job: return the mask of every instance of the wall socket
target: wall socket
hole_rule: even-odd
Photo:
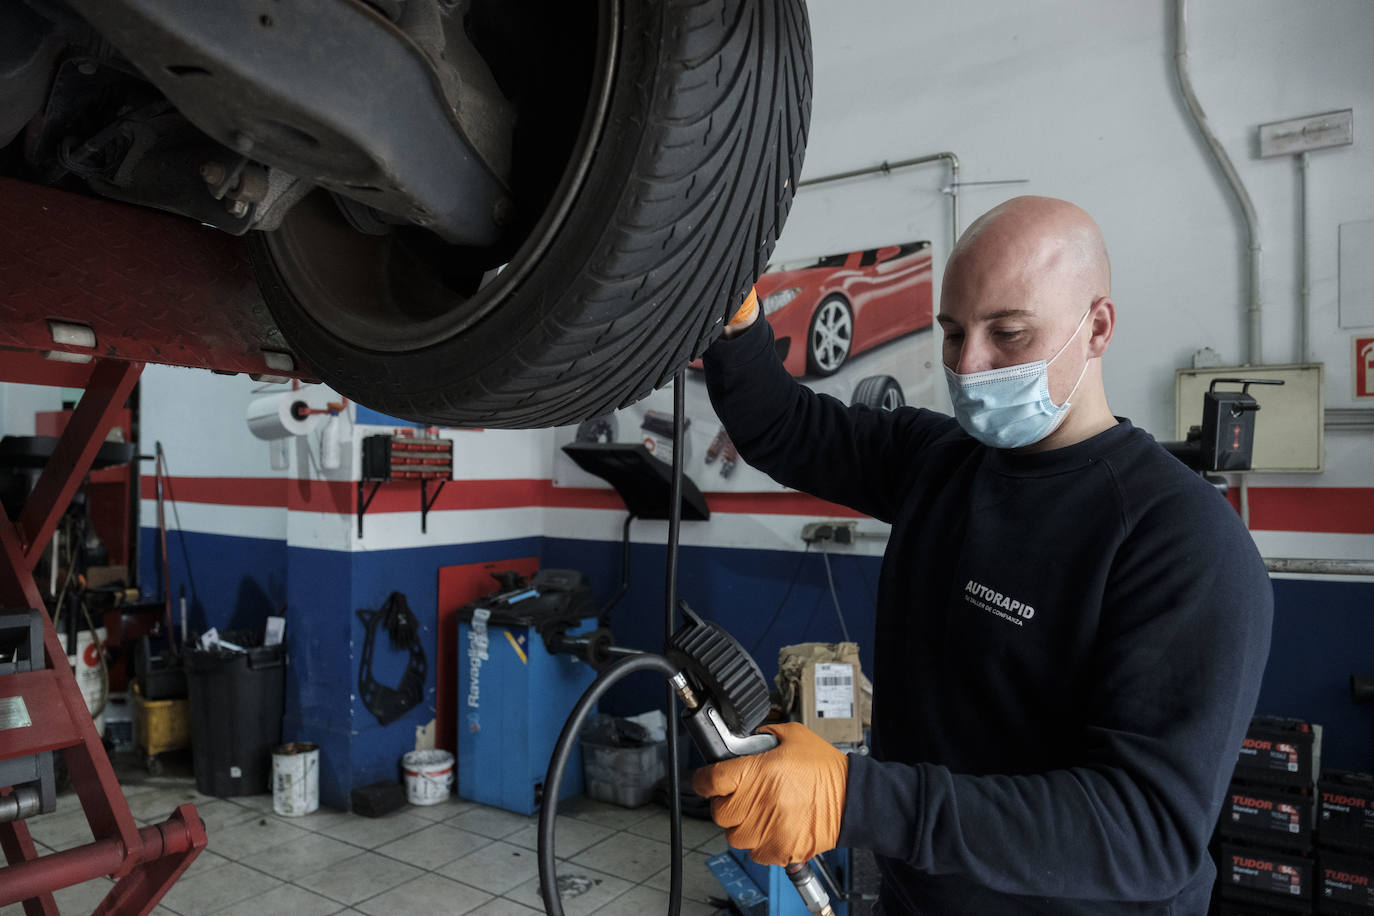
[[[858,522],[853,520],[836,520],[806,523],[802,530],[802,540],[807,543],[829,542],[839,544],[851,544],[855,542]]]

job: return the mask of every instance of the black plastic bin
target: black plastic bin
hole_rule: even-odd
[[[284,702],[285,660],[282,645],[237,652],[223,649],[191,650],[186,657],[191,720],[193,767],[198,791],[218,797],[260,794],[271,790],[271,748],[280,744]]]

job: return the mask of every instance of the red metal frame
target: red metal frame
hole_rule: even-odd
[[[266,354],[286,351],[254,278],[245,240],[199,225],[195,221],[156,210],[0,177],[0,197],[4,216],[0,228],[0,350],[35,353],[57,351],[113,359],[276,376],[313,377],[303,366],[288,371],[268,366]],[[53,341],[52,320],[84,326],[96,335],[93,349]],[[14,353],[0,351],[0,361],[9,363]]]
[[[146,916],[207,844],[204,827],[192,804],[179,807],[165,823],[140,829],[135,823],[50,620],[44,616],[46,669],[0,677],[0,696],[22,696],[35,726],[0,731],[0,760],[60,749],[93,835],[93,843],[38,857],[24,820],[0,824],[0,847],[10,865],[0,868],[0,907],[22,901],[26,916],[58,916],[51,891],[107,874],[117,882],[95,911],[96,916]],[[0,380],[85,388],[84,393],[16,523],[0,516],[0,606],[43,608],[45,604],[32,574],[43,550],[110,428],[114,425],[143,368],[143,363],[96,360],[87,368],[10,353],[4,358]]]

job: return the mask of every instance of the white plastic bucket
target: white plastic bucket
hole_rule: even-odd
[[[317,810],[319,806],[319,747],[314,743],[295,742],[275,747],[272,751],[273,773],[273,809],[277,814],[290,817],[306,815]]]
[[[421,750],[406,753],[401,760],[404,774],[408,800],[413,805],[432,805],[441,803],[449,798],[454,780],[454,755],[447,750]]]

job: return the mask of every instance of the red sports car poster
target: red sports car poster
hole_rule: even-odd
[[[814,390],[853,404],[891,410],[906,404],[929,404],[938,374],[931,337],[933,320],[932,256],[929,242],[917,241],[771,265],[755,284],[761,311],[774,330],[777,353],[787,371]],[[741,461],[710,404],[699,360],[686,373],[686,417],[684,471],[702,491],[775,492],[779,486]],[[560,449],[571,441],[641,443],[657,458],[671,462],[672,387],[655,392],[633,406],[610,415],[556,431],[555,485],[596,486],[601,481],[578,468]]]

